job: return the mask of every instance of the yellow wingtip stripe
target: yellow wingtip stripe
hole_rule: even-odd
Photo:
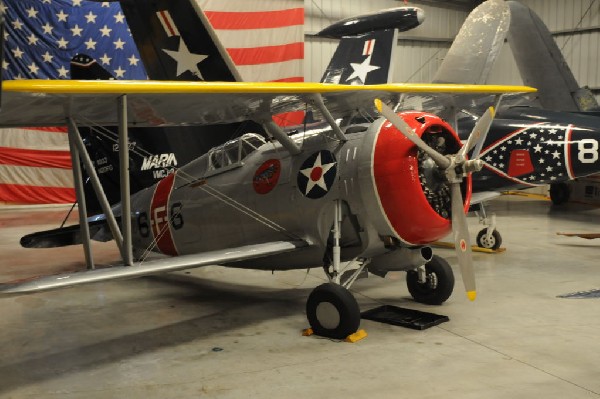
[[[474,301],[476,298],[476,291],[467,291],[467,297],[468,297],[470,301]]]

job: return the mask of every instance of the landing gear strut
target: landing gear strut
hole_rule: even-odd
[[[362,259],[356,259],[348,263],[344,269],[341,268],[341,250],[340,246],[342,215],[342,202],[337,200],[335,206],[333,227],[332,231],[333,245],[331,249],[331,264],[325,264],[324,270],[330,281],[317,287],[310,294],[306,304],[306,312],[309,323],[314,333],[328,338],[343,339],[356,332],[360,325],[360,311],[357,301],[348,289],[368,264],[370,260]],[[358,265],[358,269],[352,271],[350,267]]]
[[[479,211],[476,213],[479,217],[479,221],[487,227],[479,231],[479,232],[476,238],[476,244],[481,248],[495,250],[499,249],[502,243],[502,238],[500,233],[496,229],[496,218],[493,212],[488,219],[483,203],[479,203]]]
[[[453,272],[448,262],[439,256],[435,255],[430,261],[416,270],[411,270],[407,272],[406,280],[408,289],[415,301],[426,304],[433,305],[439,305],[446,301],[452,294],[455,282]]]

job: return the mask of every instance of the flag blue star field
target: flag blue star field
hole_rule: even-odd
[[[70,79],[69,65],[71,58],[80,52],[96,59],[99,64],[118,79],[146,79],[146,73],[122,11],[119,2],[95,2],[83,0],[4,0],[0,5],[0,9],[5,15],[5,47],[2,74],[4,79]]]

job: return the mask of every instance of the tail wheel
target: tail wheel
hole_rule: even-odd
[[[451,295],[453,291],[455,281],[453,272],[447,261],[435,254],[432,259],[425,265],[426,273],[426,281],[423,283],[419,283],[418,272],[415,270],[408,271],[406,279],[408,289],[415,301],[426,304],[433,305],[439,305],[446,301]]]
[[[502,238],[500,234],[497,230],[494,230],[489,238],[487,236],[487,228],[481,230],[478,234],[476,238],[477,245],[482,248],[490,249],[495,250],[499,249],[502,243]]]
[[[332,283],[325,283],[315,288],[309,296],[306,305],[306,312],[309,323],[314,333],[321,336],[337,339],[343,339],[357,331],[360,324],[360,310],[355,298],[347,289],[339,285]]]

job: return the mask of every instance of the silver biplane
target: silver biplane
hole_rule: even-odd
[[[397,113],[391,109],[402,95],[415,94],[448,99],[535,90],[528,87],[431,84],[409,84],[362,86],[310,83],[271,83],[140,81],[48,81],[34,80],[3,82],[0,127],[68,125],[80,221],[79,225],[24,237],[30,240],[69,240],[83,245],[88,271],[0,284],[0,295],[21,294],[102,281],[135,277],[217,264],[240,268],[278,270],[323,267],[330,281],[315,288],[307,299],[306,314],[315,334],[342,339],[358,329],[361,315],[356,301],[348,289],[363,270],[383,277],[388,271],[407,271],[407,287],[416,301],[439,305],[450,297],[455,282],[449,263],[434,254],[428,244],[447,235],[452,229],[465,288],[470,299],[474,299],[476,290],[465,216],[471,194],[470,173],[482,168],[482,160],[465,156],[485,135],[493,118],[493,107],[479,120],[464,147],[452,127],[436,115],[419,111]],[[250,132],[209,151],[148,188],[130,195],[128,168],[129,160],[128,127],[205,126],[247,120],[260,124],[269,135],[269,140]],[[110,206],[77,128],[91,124],[118,127],[121,180],[121,203]],[[115,240],[122,256],[122,266],[95,269],[90,244],[91,239]],[[273,114],[311,109],[320,121],[291,136],[272,121]],[[80,158],[91,180],[104,214],[88,222],[81,174]],[[154,251],[168,256],[155,259],[147,256]]]

